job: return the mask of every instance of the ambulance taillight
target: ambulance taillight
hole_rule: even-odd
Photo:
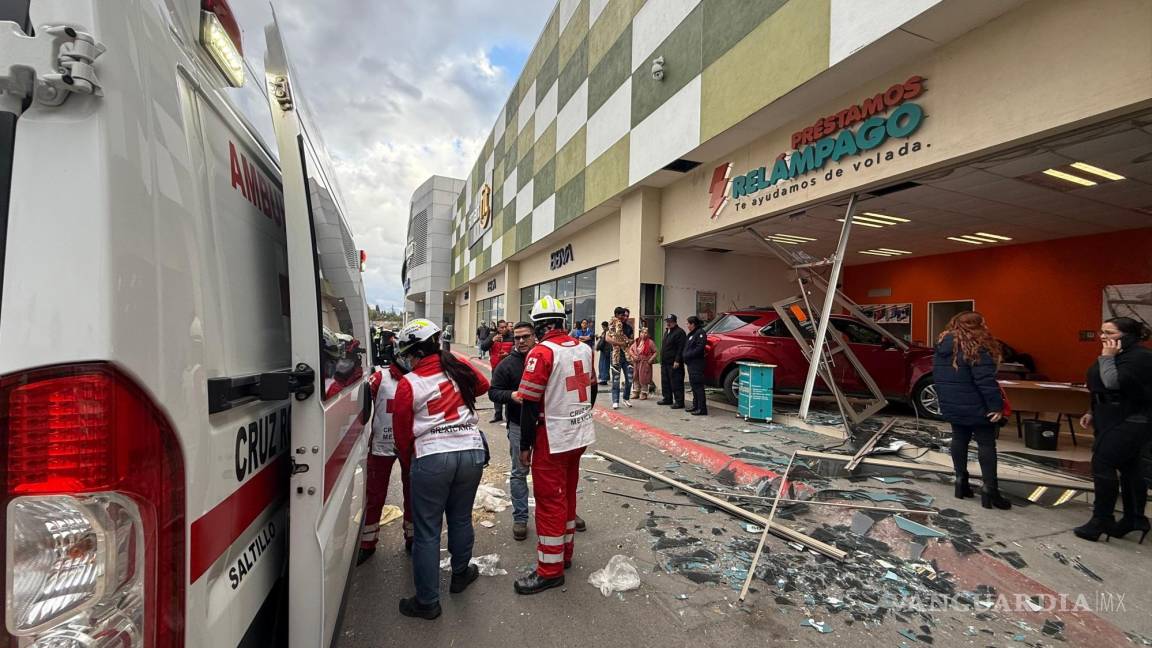
[[[146,393],[122,371],[105,362],[44,368],[0,378],[0,426],[4,495],[5,627],[11,645],[36,648],[127,647],[171,648],[183,646],[185,577],[184,472],[182,454],[171,426]]]
[[[232,86],[241,87],[245,80],[241,31],[237,20],[226,0],[203,0],[201,5],[200,42]]]

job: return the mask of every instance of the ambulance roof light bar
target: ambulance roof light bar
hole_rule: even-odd
[[[245,80],[241,30],[234,14],[227,0],[202,0],[200,31],[200,42],[232,87],[241,87]]]

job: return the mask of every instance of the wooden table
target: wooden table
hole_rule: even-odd
[[[1070,383],[1060,383],[1045,381],[1028,381],[1000,380],[999,383],[1007,396],[1011,406],[1016,415],[1018,434],[1022,435],[1020,412],[1045,413],[1054,413],[1058,414],[1057,425],[1063,416],[1067,416],[1074,445],[1077,445],[1075,430],[1076,421],[1083,414],[1090,410],[1091,402],[1090,392],[1086,387],[1075,386]]]

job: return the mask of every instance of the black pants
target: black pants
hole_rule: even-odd
[[[978,461],[981,471],[985,490],[991,491],[998,488],[996,438],[997,425],[992,423],[973,425],[951,424],[953,433],[950,450],[956,478],[968,480],[968,448],[971,441],[976,439],[978,450]]]
[[[662,361],[660,362],[661,374],[661,384],[662,400],[670,401],[676,404],[684,404],[684,368],[682,365],[673,369],[673,361]]]
[[[1122,498],[1123,516],[1129,519],[1144,518],[1147,498],[1147,485],[1141,472],[1141,452],[1148,436],[1146,424],[1121,423],[1104,431],[1097,431],[1093,447],[1092,465],[1095,494],[1092,516],[1107,519],[1113,519],[1118,494]]]
[[[688,367],[688,375],[693,401],[691,409],[706,413],[707,409],[705,394],[705,388],[704,371],[703,367],[698,368]]]
[[[502,419],[503,416],[504,406],[502,403],[494,403],[494,419]]]

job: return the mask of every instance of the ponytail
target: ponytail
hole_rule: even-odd
[[[478,379],[472,367],[459,359],[449,351],[440,351],[439,354],[441,367],[444,372],[456,385],[464,402],[471,412],[475,413],[476,396]]]

